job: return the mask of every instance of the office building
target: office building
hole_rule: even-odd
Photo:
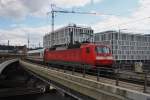
[[[150,60],[150,37],[149,35],[145,35],[139,34],[128,33],[113,31],[106,31],[104,32],[96,33],[94,37],[94,41],[96,42],[100,42],[109,44],[111,47],[113,55],[115,60],[121,62],[121,61],[124,62],[131,62],[140,61],[145,62]]]
[[[58,29],[54,31],[54,35],[52,40],[52,33],[50,33],[46,34],[43,38],[43,44],[44,48],[51,48],[53,46],[67,46],[70,42],[70,35],[72,31],[73,35],[73,45],[76,41],[80,42],[87,41],[93,41],[93,29],[91,27],[81,26],[73,24],[69,24],[69,25]]]

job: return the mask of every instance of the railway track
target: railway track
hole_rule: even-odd
[[[132,84],[134,84],[138,86],[136,87],[140,87],[141,91],[145,92],[149,92],[150,94],[150,91],[146,91],[149,90],[150,90],[149,87],[150,89],[150,76],[149,78],[148,74],[140,74],[139,77],[140,78],[128,77],[131,76],[133,75],[131,74],[128,76],[127,75],[129,74],[125,74],[125,71],[124,73],[120,73],[119,71],[116,73],[106,73],[103,71],[99,71],[99,72],[96,70],[91,70],[93,71],[89,70],[79,69],[67,68],[60,66],[46,66],[48,65],[44,66],[46,65],[41,61],[41,62],[30,60],[26,60],[32,63],[34,63],[42,65],[44,67],[48,67],[54,70],[57,70],[63,72],[67,73],[66,72],[70,74],[74,74],[82,77],[87,77],[91,79],[93,79],[97,81],[101,81],[105,82],[107,80],[106,84],[107,83],[113,84],[119,86],[121,85],[119,84],[127,84],[127,83],[131,85],[129,86],[130,85],[124,86],[122,87],[128,87],[126,86],[132,87],[131,83]],[[111,82],[113,81],[113,83],[109,83]],[[123,75],[122,76],[122,77],[119,76]]]

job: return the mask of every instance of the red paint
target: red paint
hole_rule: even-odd
[[[44,59],[46,62],[51,61],[57,61],[72,62],[80,63],[91,65],[93,66],[93,68],[96,66],[100,67],[101,66],[103,67],[104,65],[108,66],[106,65],[112,65],[113,61],[113,59],[105,59],[105,57],[112,57],[112,54],[110,53],[100,53],[98,54],[95,49],[97,46],[100,47],[105,47],[110,48],[104,45],[97,45],[92,43],[88,43],[86,44],[82,44],[80,48],[71,49],[65,50],[60,50],[50,51],[47,49],[45,50],[44,55]],[[100,57],[104,57],[104,59],[99,60],[95,58],[98,56]],[[88,47],[88,51],[87,49]]]

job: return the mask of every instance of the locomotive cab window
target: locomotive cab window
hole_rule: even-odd
[[[90,48],[88,46],[86,49],[86,53],[90,53]]]
[[[107,47],[96,47],[96,52],[99,53],[110,53],[110,49]]]

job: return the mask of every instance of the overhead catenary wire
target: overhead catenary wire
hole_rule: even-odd
[[[55,13],[65,13],[80,14],[87,14],[101,16],[113,16],[113,14],[107,14],[96,12],[87,12],[77,11],[71,10],[69,11],[62,8],[58,7],[54,4],[51,4],[51,12],[48,13],[51,13],[52,17],[51,15],[52,19],[51,18],[52,21],[52,25],[51,23],[52,31],[52,39],[55,39],[53,37],[54,33],[53,35],[54,31],[54,23],[55,19],[54,21],[55,15]],[[112,25],[102,28],[103,29],[107,29],[105,28],[109,29],[111,27],[115,27],[116,26],[120,28],[120,26],[125,25],[136,23],[142,20],[144,20],[150,18],[150,16],[142,18],[138,19],[137,19],[130,20],[129,18],[129,21],[120,23],[118,24]],[[117,16],[119,15],[118,13]]]
[[[101,28],[104,29],[109,29],[111,27],[115,27],[115,26],[119,28],[120,28],[120,26],[131,24],[138,23],[140,21],[141,21],[145,20],[150,19],[150,16],[145,17],[131,20],[126,22],[124,22],[117,24],[112,25],[105,27]]]
[[[48,14],[51,13],[51,22],[52,20],[51,26],[52,30],[51,34],[51,38],[52,42],[51,40],[53,46],[54,44],[54,33],[55,19],[55,13],[66,13],[79,14],[84,14],[97,15],[105,15],[101,13],[92,12],[88,12],[74,11],[73,10],[71,11],[65,10],[58,7],[55,6],[57,5],[51,4],[51,12],[46,13]],[[60,10],[56,10],[56,8],[62,9]]]

